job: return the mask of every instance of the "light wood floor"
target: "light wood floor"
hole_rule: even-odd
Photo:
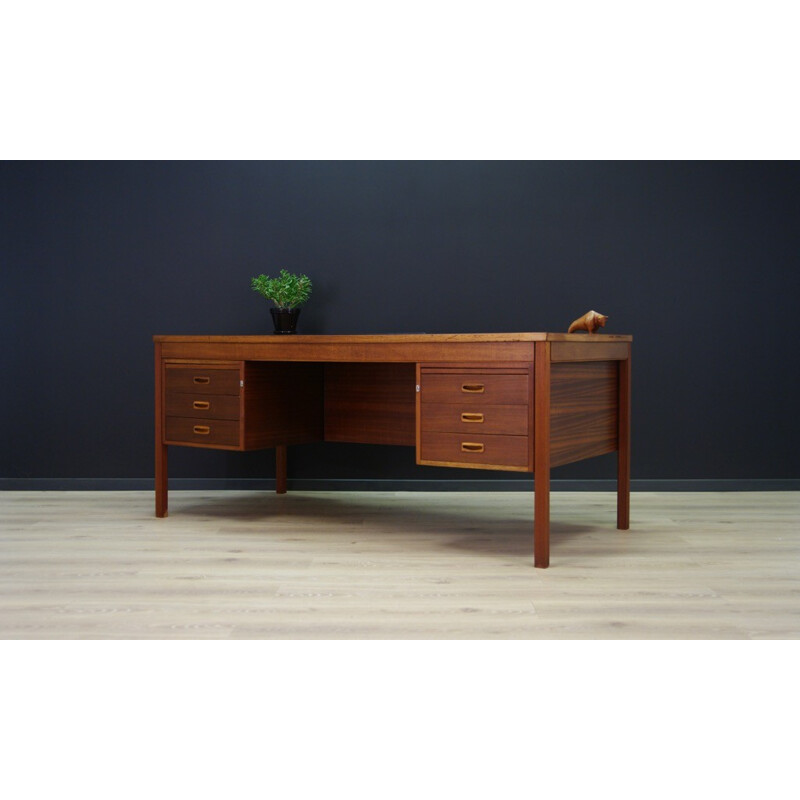
[[[635,493],[632,499],[632,529],[616,531],[614,495],[604,493],[552,493],[552,567],[540,571],[532,566],[533,496],[529,493],[337,493],[171,492],[169,518],[155,519],[151,492],[0,492],[0,638],[7,639],[609,639],[800,639],[800,493]]]

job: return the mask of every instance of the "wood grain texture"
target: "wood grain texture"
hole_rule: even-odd
[[[551,432],[551,381],[550,342],[543,342],[535,344],[534,379],[534,471],[535,479],[534,502],[534,565],[539,568],[549,567],[550,537],[550,484],[551,450],[550,436]]]
[[[528,469],[528,440],[526,436],[516,436],[488,434],[472,431],[465,433],[450,433],[431,431],[421,432],[420,463],[430,465],[469,466],[498,470],[509,469],[523,471]],[[479,445],[473,451],[465,445]]]
[[[421,409],[420,396],[421,366],[419,362],[415,366],[415,456],[415,463],[419,465],[420,461],[421,429]]]
[[[172,376],[170,392],[189,394],[188,388],[216,397],[222,390],[226,371],[232,385],[237,368],[239,378],[247,372],[241,393],[237,448],[254,449],[318,440],[417,445],[417,464],[537,471],[535,503],[535,564],[544,568],[549,562],[549,474],[551,466],[596,455],[615,448],[618,426],[615,404],[612,410],[613,438],[605,436],[608,420],[602,392],[594,403],[595,393],[574,377],[567,381],[572,399],[551,410],[551,365],[553,353],[576,360],[572,366],[608,363],[597,358],[614,358],[629,350],[630,336],[591,336],[589,348],[581,335],[524,333],[520,334],[466,334],[448,335],[240,337],[232,336],[154,337],[156,347]],[[421,404],[460,405],[466,396],[471,408],[460,410],[462,424],[484,424],[490,406],[503,405],[528,407],[527,434],[488,433],[478,442],[460,440],[457,454],[451,437],[463,439],[460,434],[421,425]],[[204,427],[176,430],[192,417],[169,416],[172,440],[195,446],[234,447],[231,436],[220,434],[222,419],[212,426],[208,417],[197,417]],[[166,450],[157,442],[157,510],[166,508]],[[204,361],[210,374],[197,376],[190,360]],[[156,415],[164,424],[163,391],[157,392]],[[551,436],[562,452],[551,452]],[[404,394],[416,385],[416,397]],[[614,404],[620,387],[615,378]],[[284,385],[290,387],[284,394],[275,388]],[[453,367],[464,364],[461,374]],[[502,370],[488,366],[506,364]]]
[[[213,447],[229,449],[241,449],[239,420],[212,419],[177,417],[167,417],[165,423],[165,443],[203,447]]]
[[[276,461],[276,494],[285,494],[287,490],[287,467],[288,469],[287,448],[285,445],[277,445],[275,449]]]
[[[154,342],[169,343],[204,343],[265,344],[283,347],[293,347],[299,344],[317,343],[323,344],[404,343],[462,343],[505,342],[568,341],[580,341],[585,339],[585,334],[573,334],[538,332],[514,332],[512,333],[484,333],[434,334],[420,333],[398,334],[326,335],[293,335],[289,337],[276,337],[272,335],[153,335]],[[615,334],[596,334],[592,338],[598,341],[632,341],[632,336]]]
[[[630,433],[631,425],[631,360],[630,345],[627,345],[628,349],[627,359],[618,364],[618,415],[617,422],[618,430],[617,435],[618,445],[617,468],[617,516],[618,520],[617,527],[623,530],[628,530],[630,523],[630,489],[631,469],[630,465],[631,453]]]
[[[415,441],[416,364],[348,364],[334,363],[325,365],[324,431],[326,441],[413,446]]]
[[[463,370],[426,365],[420,369],[418,463],[426,465],[524,471],[531,471],[528,420],[528,406],[530,395],[530,366],[522,364],[513,369],[495,369],[489,364],[472,364]],[[464,421],[470,418],[478,422]]]
[[[614,342],[632,342],[633,338],[631,335],[617,334],[596,334],[590,335],[582,333],[575,333],[571,334],[565,333],[547,333],[546,337],[546,341],[553,343],[560,342],[578,342],[583,343],[590,342],[597,345]]]
[[[238,364],[232,364],[227,367],[216,365],[192,364],[166,364],[165,385],[167,395],[174,392],[181,393],[227,395],[240,396],[240,369]]]
[[[527,373],[507,374],[485,368],[483,372],[452,372],[440,373],[432,369],[422,369],[420,388],[420,400],[422,404],[431,403],[463,404],[467,403],[493,405],[507,404],[512,405],[525,405],[529,402]]]
[[[167,384],[173,388],[165,393],[166,420],[165,425],[165,444],[241,450],[267,449],[280,445],[320,441],[322,437],[323,409],[322,365],[278,362],[247,362],[238,364],[234,370],[228,361],[226,368],[210,368],[204,371],[195,364],[186,367],[166,366],[167,374],[175,376]],[[216,413],[207,414],[203,409],[193,410],[192,405],[204,399]],[[208,434],[198,434],[193,430],[200,423],[212,429]],[[201,384],[199,393],[194,380],[196,376],[208,377],[210,382]],[[228,391],[228,395],[206,394],[211,391]]]
[[[616,530],[614,492],[553,492],[552,545],[558,569],[533,570],[530,557],[530,492],[467,493],[337,492],[172,492],[173,516],[153,519],[151,492],[0,492],[0,639],[68,639],[435,640],[616,639],[627,640],[800,639],[800,492],[635,493],[635,533]]]
[[[217,395],[168,392],[165,398],[165,412],[168,417],[201,417],[213,419],[223,419],[238,420],[240,416],[240,397],[233,395]]]
[[[168,513],[168,450],[164,442],[164,420],[165,416],[163,400],[164,394],[164,364],[162,360],[161,344],[157,341],[154,346],[154,376],[155,431],[155,516],[161,518],[166,517]]]
[[[617,445],[618,362],[561,363],[552,365],[551,394],[551,466],[557,466],[614,451]]]
[[[171,341],[168,336],[162,344],[163,357],[173,359],[225,359],[242,361],[365,362],[387,363],[392,362],[408,363],[434,361],[463,362],[499,362],[516,361],[528,363],[532,360],[532,342],[523,340],[436,340],[424,339],[417,341],[382,341],[370,336],[359,342],[357,337],[340,337],[279,336],[275,337],[232,337],[231,341],[205,341],[205,338]]]
[[[258,362],[245,362],[244,369],[243,419],[244,423],[244,450],[271,448],[280,445],[307,443],[323,440],[323,378],[321,365],[317,364]]]
[[[590,339],[588,335],[583,337],[584,342],[553,342],[551,346],[551,362],[576,361],[614,360],[621,360],[626,358],[629,351],[629,344],[622,342],[616,342],[610,343],[606,342],[596,343],[597,335],[592,335]]]
[[[531,360],[527,362],[511,361],[503,362],[493,361],[488,364],[484,363],[454,362],[441,361],[437,362],[421,362],[420,366],[422,370],[433,371],[439,373],[484,373],[487,369],[500,370],[509,374],[523,374],[528,372],[532,364],[533,355],[531,351]]]
[[[428,431],[456,432],[464,435],[483,434],[505,434],[526,436],[528,432],[528,405],[482,405],[466,402],[462,404],[436,403],[421,403],[421,430]]]

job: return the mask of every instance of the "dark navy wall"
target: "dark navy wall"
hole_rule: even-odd
[[[0,230],[3,436],[0,475],[7,487],[35,479],[149,479],[152,475],[152,334],[250,334],[270,332],[268,305],[248,288],[251,275],[285,268],[310,274],[316,289],[301,315],[301,333],[559,331],[590,307],[610,315],[607,333],[634,333],[634,479],[775,479],[800,477],[798,398],[800,390],[800,167],[797,163],[543,162],[98,162],[0,164]],[[327,444],[292,448],[290,472],[302,478],[465,478],[464,472],[415,467],[413,449]],[[271,453],[231,454],[172,448],[172,476],[233,478],[274,475]],[[612,478],[612,456],[554,470],[553,478]],[[468,477],[514,479],[507,473],[470,473]]]

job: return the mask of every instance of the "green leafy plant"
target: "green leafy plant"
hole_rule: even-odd
[[[295,308],[304,304],[308,299],[312,290],[312,283],[309,277],[303,274],[293,274],[282,268],[277,278],[271,278],[264,274],[253,277],[251,283],[252,289],[268,300],[273,301],[278,308]]]

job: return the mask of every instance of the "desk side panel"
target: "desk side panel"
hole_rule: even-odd
[[[556,341],[551,344],[551,359],[553,363],[560,362],[604,361],[623,360],[627,359],[630,345],[628,343],[600,341],[596,335],[587,335],[582,337],[583,341]]]
[[[615,451],[618,443],[617,417],[619,361],[588,361],[553,363],[551,367],[551,466],[558,466]]]

